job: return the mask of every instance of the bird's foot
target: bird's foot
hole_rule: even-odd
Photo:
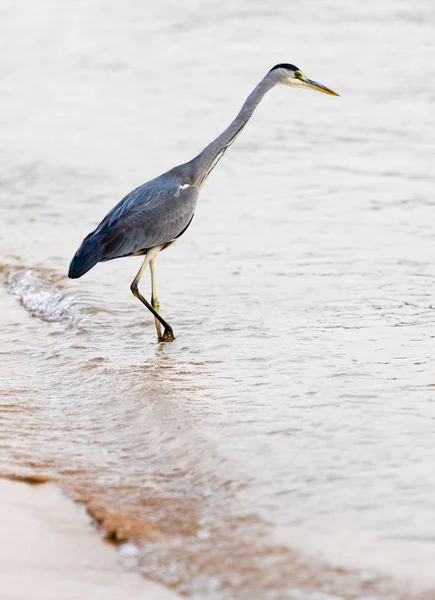
[[[167,328],[166,327],[162,336],[161,336],[159,341],[164,342],[170,342],[174,341],[175,337],[172,328],[168,327]]]

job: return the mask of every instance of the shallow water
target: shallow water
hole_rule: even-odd
[[[58,479],[65,489],[85,502],[115,540],[140,539],[134,561],[144,573],[198,600],[367,598],[434,597],[435,510],[434,240],[435,12],[429,2],[277,2],[202,3],[145,5],[131,1],[110,5],[103,2],[3,2],[0,19],[2,75],[0,82],[1,364],[0,443],[3,473],[37,473]],[[162,313],[175,328],[174,344],[156,345],[154,324],[128,288],[141,259],[127,259],[99,265],[79,282],[66,279],[67,264],[82,239],[127,191],[175,164],[190,159],[231,121],[249,91],[272,65],[285,60],[299,65],[307,75],[340,92],[340,99],[286,88],[271,91],[205,186],[192,227],[179,242],[159,257],[157,273]]]

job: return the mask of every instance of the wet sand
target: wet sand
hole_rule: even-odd
[[[127,598],[131,600],[175,600],[180,597],[175,593],[132,572],[128,572],[118,564],[115,548],[101,540],[82,507],[72,502],[63,495],[54,484],[31,485],[0,479],[0,528],[1,534],[0,555],[0,599],[5,600],[105,600],[119,598]]]

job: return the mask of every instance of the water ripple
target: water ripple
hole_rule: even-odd
[[[34,268],[4,266],[1,271],[4,276],[4,284],[10,294],[17,298],[26,311],[32,316],[47,322],[58,322],[67,323],[74,327],[78,327],[86,315],[80,311],[76,311],[73,307],[73,297],[64,294],[55,280],[46,273]]]

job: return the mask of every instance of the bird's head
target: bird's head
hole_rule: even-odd
[[[300,69],[294,65],[286,63],[276,64],[269,72],[269,75],[275,78],[277,83],[302,88],[313,89],[323,93],[335,96],[340,96],[336,92],[312,80],[308,79]]]

